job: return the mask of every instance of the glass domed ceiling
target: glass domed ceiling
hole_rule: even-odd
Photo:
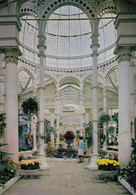
[[[60,68],[76,68],[92,66],[92,58],[91,56],[92,50],[90,47],[92,44],[91,39],[91,35],[92,35],[90,22],[85,13],[77,7],[68,5],[61,7],[54,12],[50,17],[47,23],[45,31],[46,43],[45,43],[47,48],[45,52],[46,56],[45,66],[49,67]],[[38,40],[37,36],[38,34],[38,28],[37,21],[31,16],[26,15],[22,17],[21,24],[22,22],[22,26],[19,38],[20,38],[20,48],[23,54],[23,58],[38,65],[39,64],[38,49],[37,50]],[[114,25],[114,19],[115,15],[111,14],[105,14],[100,21],[99,28],[99,44],[100,46],[98,52],[99,52],[98,61],[98,65],[114,57],[113,52],[115,48],[116,36],[116,31]]]
[[[83,13],[79,8],[72,6],[63,6],[55,11],[50,17],[49,19],[56,19],[53,21],[48,21],[47,23],[45,37],[46,35],[46,47],[47,45],[46,54],[46,64],[47,66],[65,68],[76,68],[81,67],[90,66],[92,60],[91,57],[91,48],[90,50],[91,40],[90,38],[91,34],[91,26],[89,22],[89,20],[78,20],[83,18],[87,18],[86,14]]]

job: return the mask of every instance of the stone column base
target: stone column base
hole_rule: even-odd
[[[98,170],[98,166],[96,162],[98,159],[98,155],[93,155],[92,160],[91,158],[91,163],[89,164],[88,169],[93,170]]]
[[[39,156],[41,162],[40,169],[41,170],[45,170],[49,168],[49,165],[48,165],[45,157],[43,156]]]

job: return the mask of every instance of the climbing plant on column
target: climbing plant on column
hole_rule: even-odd
[[[6,126],[5,119],[5,113],[1,113],[0,116],[0,138],[2,138],[4,134],[4,130]]]

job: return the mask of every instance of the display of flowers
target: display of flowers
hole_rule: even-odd
[[[5,183],[11,179],[11,178],[15,177],[17,168],[17,164],[10,158],[8,157],[9,153],[4,152],[2,148],[8,144],[1,144],[0,142],[0,187],[4,188]]]
[[[102,159],[100,159],[95,162],[98,164],[98,169],[101,170],[108,170],[112,171],[113,170],[117,170],[119,165],[119,164],[116,160],[112,160],[104,158]]]
[[[64,135],[63,137],[66,139],[74,139],[75,137],[75,136],[72,131],[67,131]]]
[[[39,164],[40,166],[40,159],[30,159],[28,160],[22,160],[18,162],[18,166],[19,165],[21,169],[28,170],[40,169],[38,168],[40,168]]]

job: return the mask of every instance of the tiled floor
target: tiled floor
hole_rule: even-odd
[[[49,169],[44,171],[41,171],[37,172],[35,176],[25,176],[16,183],[4,193],[2,194],[5,195],[116,195],[120,194],[125,195],[130,193],[123,188],[118,182],[114,181],[109,181],[99,180],[97,176],[100,173],[97,171],[92,171],[86,168],[88,165],[87,161],[81,164],[82,163],[77,163],[77,160],[64,160],[55,159],[51,160],[46,160],[48,161]]]

